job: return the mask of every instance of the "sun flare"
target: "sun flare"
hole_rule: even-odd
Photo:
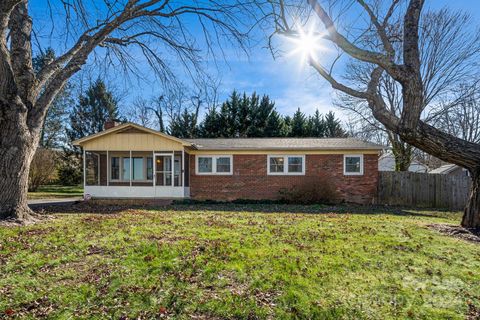
[[[315,57],[318,52],[324,49],[321,43],[323,35],[314,32],[313,28],[307,31],[302,28],[298,28],[298,35],[295,37],[290,39],[294,47],[290,54],[295,55],[300,54],[302,57],[302,63],[306,62],[310,59]]]

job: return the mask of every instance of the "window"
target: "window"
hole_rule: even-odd
[[[303,170],[303,158],[301,157],[288,157],[288,172],[291,173],[301,173]]]
[[[135,180],[145,180],[144,173],[144,158],[142,157],[134,157],[136,158],[132,158],[133,164],[133,175],[132,179]]]
[[[197,167],[198,173],[213,173],[213,158],[209,157],[198,157],[198,163]]]
[[[283,173],[284,171],[284,157],[270,157],[270,162],[269,160],[270,166],[270,172],[273,173]]]
[[[147,169],[146,173],[147,177],[147,180],[153,180],[153,158],[151,157],[147,157]]]
[[[123,160],[122,180],[130,180],[130,158],[122,158]]]
[[[232,174],[232,156],[212,156],[198,156],[197,159],[196,174],[209,174],[228,175]]]
[[[305,175],[305,155],[273,155],[268,157],[268,175]]]
[[[118,157],[112,157],[111,160],[111,180],[119,180],[120,178],[120,158]]]
[[[363,175],[363,155],[344,155],[344,175]]]
[[[231,162],[229,157],[218,157],[216,160],[216,172],[219,173],[229,173],[231,170]]]

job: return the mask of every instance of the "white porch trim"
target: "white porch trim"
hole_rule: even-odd
[[[185,198],[185,192],[189,194],[189,190],[184,190],[184,187],[158,186],[132,186],[134,187],[126,186],[85,186],[84,193],[89,195],[93,198]]]

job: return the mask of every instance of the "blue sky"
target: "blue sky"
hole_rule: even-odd
[[[220,95],[223,101],[234,88],[238,91],[250,93],[254,91],[260,94],[267,94],[276,102],[277,110],[285,114],[292,114],[299,106],[306,114],[311,114],[317,108],[323,113],[332,110],[345,121],[347,116],[332,106],[333,91],[326,82],[320,78],[309,68],[299,62],[299,58],[294,56],[285,57],[274,60],[271,55],[270,51],[265,48],[266,42],[261,42],[254,47],[248,56],[240,54],[228,54],[227,61],[221,61],[216,64],[212,61],[205,61],[205,67],[221,79]],[[146,67],[141,69],[148,81],[126,81],[113,70],[108,73],[108,82],[119,92],[124,96],[122,103],[127,107],[137,96],[148,97],[157,95],[161,93],[161,87],[152,75],[151,71]],[[426,7],[434,9],[446,7],[468,11],[472,16],[475,24],[480,25],[480,0],[474,0],[427,0]],[[50,21],[44,0],[33,0],[30,4],[30,10],[34,17],[34,24],[46,28],[50,26]],[[54,39],[46,37],[41,40],[44,45],[58,46]],[[324,54],[328,59],[329,51],[320,53],[320,60]],[[179,69],[179,77],[186,79],[183,71]]]

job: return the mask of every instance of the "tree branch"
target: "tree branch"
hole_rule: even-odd
[[[373,23],[382,42],[383,46],[386,51],[389,58],[391,59],[395,57],[395,51],[386,32],[385,25],[380,23],[375,15],[371,9],[365,2],[364,0],[357,0],[357,1],[365,10],[368,14],[372,23]]]
[[[311,58],[310,57],[309,62],[309,63],[323,78],[329,82],[332,87],[333,88],[341,91],[352,96],[363,99],[367,99],[366,100],[370,98],[370,94],[368,92],[364,92],[356,90],[340,83],[335,80],[317,61]]]
[[[420,63],[419,40],[419,22],[422,8],[424,4],[424,0],[410,0],[404,19],[404,31],[403,54],[404,63],[407,68],[412,72],[417,72],[420,77]]]
[[[27,2],[23,1],[13,9],[9,23],[10,33],[11,37],[10,44],[11,47],[10,54],[15,57],[12,61],[12,67],[18,90],[17,94],[19,94],[23,102],[29,109],[33,107],[33,93],[31,89],[35,79],[32,63],[32,52],[31,43],[32,21],[28,14],[26,3]]]
[[[375,64],[380,66],[385,70],[386,70],[396,79],[400,81],[405,81],[407,78],[402,66],[395,63],[392,57],[379,53],[359,48],[352,43],[345,37],[339,33],[335,26],[333,21],[317,0],[308,0],[309,5],[311,6],[313,10],[323,23],[329,35],[329,40],[333,42],[341,48],[345,52],[351,56],[362,61]]]

